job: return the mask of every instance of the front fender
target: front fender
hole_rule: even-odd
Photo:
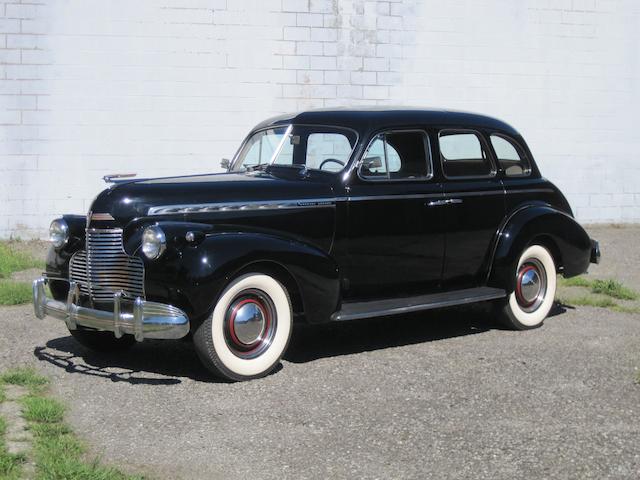
[[[591,248],[591,241],[589,235],[576,221],[573,217],[549,206],[533,205],[519,210],[512,215],[500,231],[492,261],[487,284],[499,288],[503,288],[509,293],[515,289],[515,270],[520,256],[527,246],[534,241],[539,241],[550,249],[558,267],[565,277],[575,276],[587,271],[590,262]]]
[[[211,313],[223,289],[236,274],[254,264],[267,262],[285,270],[294,280],[301,298],[305,317],[311,323],[326,321],[337,308],[340,293],[338,268],[334,260],[324,252],[313,246],[295,240],[257,232],[222,232],[208,235],[199,245],[182,247],[177,255],[147,263],[146,280],[147,298],[167,301],[167,296],[186,309],[192,318],[199,319]]]

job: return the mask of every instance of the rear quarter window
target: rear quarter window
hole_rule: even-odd
[[[529,175],[531,170],[529,163],[520,146],[513,140],[505,136],[498,134],[490,134],[490,141],[501,169],[507,177],[516,177]]]

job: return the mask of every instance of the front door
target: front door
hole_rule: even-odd
[[[416,129],[384,132],[374,136],[363,157],[357,174],[349,187],[347,211],[347,261],[345,267],[345,298],[365,299],[369,297],[379,298],[432,293],[439,290],[444,251],[443,209],[434,207],[442,198],[442,184],[434,180],[429,141],[425,131]]]
[[[445,217],[446,233],[446,251],[443,275],[443,289],[450,290],[481,286],[485,277],[487,265],[497,230],[504,217],[505,211],[505,195],[502,183],[496,174],[496,169],[486,142],[481,133],[473,130],[441,130],[438,135],[439,153],[445,181],[443,187],[445,205],[443,209]]]

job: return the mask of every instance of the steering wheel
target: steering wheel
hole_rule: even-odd
[[[327,163],[336,163],[343,167],[345,166],[345,163],[339,160],[331,158],[327,158],[320,163],[319,169],[322,170],[324,165]]]

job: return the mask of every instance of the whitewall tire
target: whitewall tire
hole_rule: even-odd
[[[279,363],[288,345],[292,328],[292,308],[288,293],[281,283],[271,276],[261,273],[249,273],[240,276],[230,282],[220,296],[212,314],[195,332],[194,339],[197,354],[208,369],[216,375],[229,380],[239,381],[262,377],[272,371]]]
[[[502,304],[499,314],[503,323],[509,327],[519,330],[531,329],[541,326],[553,306],[556,290],[556,267],[553,257],[547,249],[540,245],[532,245],[525,249],[520,258],[515,270],[515,289]]]

